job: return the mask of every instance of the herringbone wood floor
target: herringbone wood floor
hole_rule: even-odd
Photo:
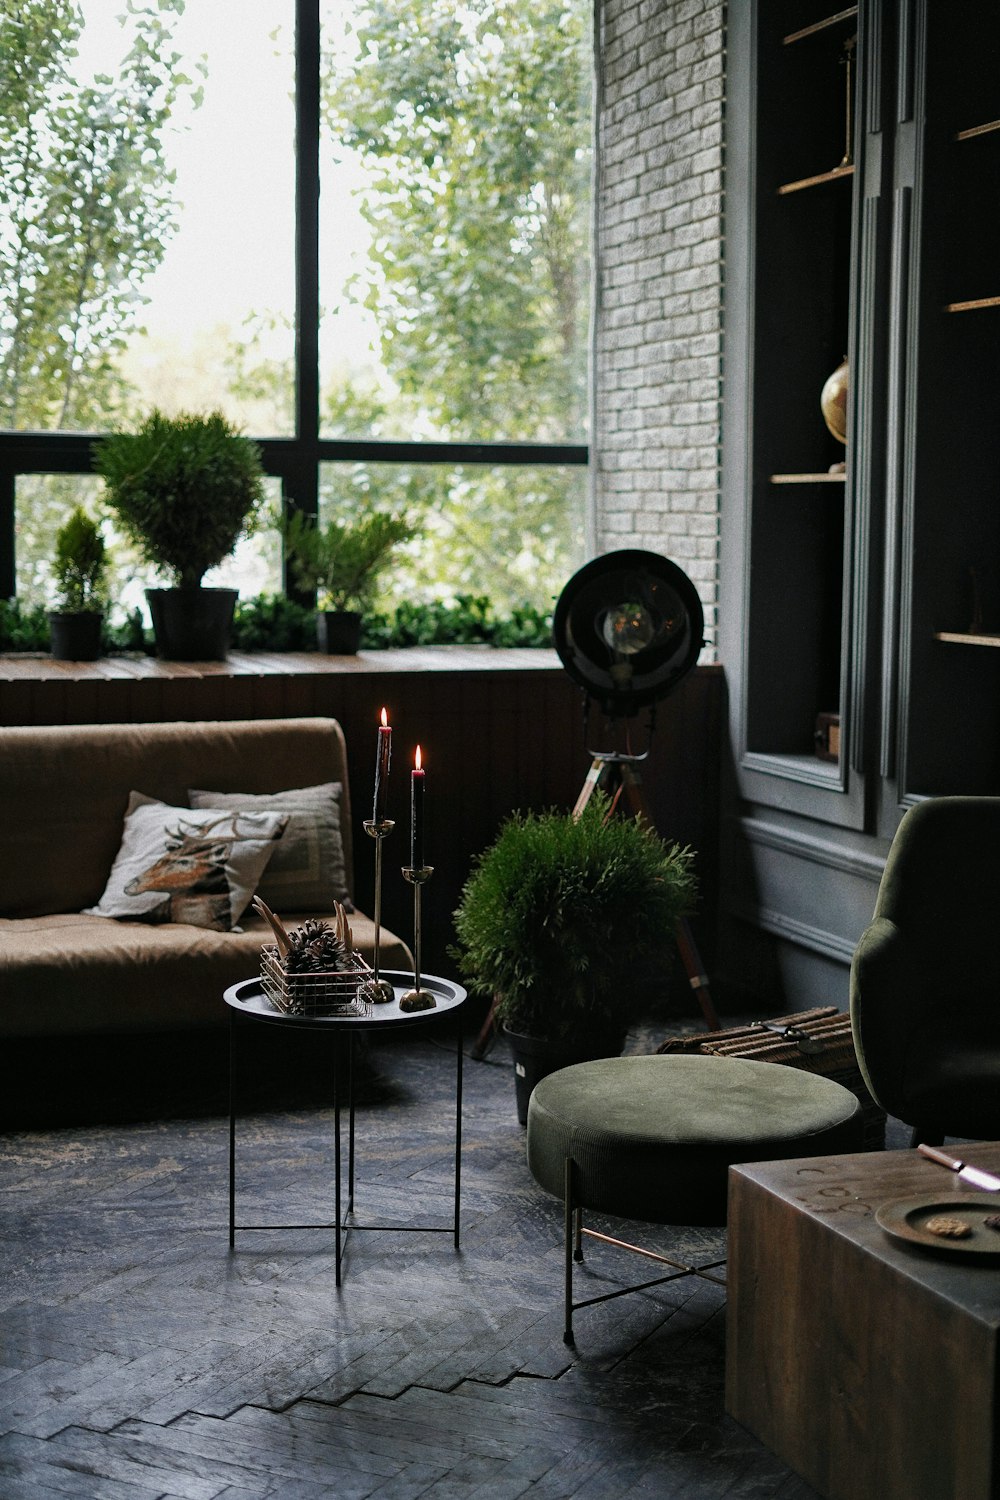
[[[814,1493],[723,1412],[724,1293],[691,1279],[578,1314],[578,1349],[571,1355],[560,1340],[561,1207],[536,1189],[524,1164],[524,1130],[515,1122],[512,1065],[498,1046],[484,1063],[467,1062],[462,1247],[456,1254],[449,1235],[364,1234],[352,1239],[344,1288],[336,1292],[329,1234],[316,1231],[242,1234],[232,1254],[227,1244],[227,1122],[224,1117],[40,1131],[0,1137],[3,1216],[0,1373],[0,1495],[6,1500],[80,1496],[90,1500],[317,1500],[321,1497],[577,1497],[588,1500],[641,1496],[686,1500],[805,1500]],[[377,1079],[358,1115],[359,1211],[396,1220],[450,1212],[452,1040],[401,1039],[373,1055]],[[239,1216],[292,1222],[330,1214],[330,1111],[286,1108],[243,1119],[239,1136]],[[686,1256],[716,1252],[723,1236],[707,1231],[660,1232],[660,1243]],[[597,1287],[634,1277],[634,1265],[595,1250],[585,1271]]]

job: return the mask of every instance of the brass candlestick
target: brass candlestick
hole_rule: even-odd
[[[374,1004],[388,1003],[395,999],[395,991],[390,983],[380,978],[380,946],[383,840],[394,828],[394,821],[384,818],[378,821],[368,820],[362,823],[366,833],[375,840],[374,946],[373,961],[373,977],[362,986],[364,997]]]
[[[433,867],[426,866],[418,867],[402,867],[403,878],[414,887],[414,987],[400,999],[400,1009],[404,1011],[417,1011],[436,1007],[436,1001],[434,995],[421,988],[421,902],[422,888],[432,875]]]

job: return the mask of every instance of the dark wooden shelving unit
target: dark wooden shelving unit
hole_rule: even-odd
[[[727,669],[734,796],[727,816],[733,973],[760,963],[761,993],[779,971],[795,1005],[846,997],[851,954],[872,910],[882,862],[904,809],[926,796],[1000,794],[1000,342],[994,313],[1000,302],[1000,6],[945,7],[928,0],[863,0],[848,9],[818,0],[749,0],[728,10],[726,406],[723,431],[720,650]],[[819,404],[823,382],[847,355],[849,374],[846,451],[826,431]],[[840,755],[819,769],[812,735],[829,714],[839,714]],[[847,104],[843,60],[849,58],[854,90]]]

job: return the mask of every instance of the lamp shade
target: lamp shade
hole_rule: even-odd
[[[627,717],[668,694],[696,663],[703,643],[704,616],[695,586],[679,566],[661,555],[639,550],[623,550],[600,556],[584,566],[568,581],[557,602],[552,623],[556,649],[566,671],[610,717]]]

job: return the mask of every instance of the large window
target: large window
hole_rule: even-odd
[[[433,597],[484,591],[499,604],[547,603],[584,555],[591,130],[591,12],[582,0],[186,0],[0,0],[0,593],[35,602],[44,597],[53,526],[77,497],[95,512],[100,492],[89,472],[92,437],[157,405],[167,411],[220,409],[261,442],[278,509],[289,504],[324,517],[364,504],[411,508],[421,520],[419,539],[406,555],[405,588]],[[228,579],[250,593],[282,586],[281,555],[276,528],[227,565]],[[138,585],[132,559],[121,559],[133,593]]]

